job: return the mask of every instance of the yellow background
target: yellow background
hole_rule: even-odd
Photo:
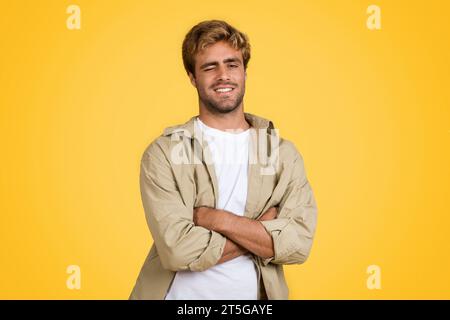
[[[0,227],[0,299],[127,299],[152,241],[144,217],[138,185],[139,160],[146,146],[167,126],[184,122],[198,112],[196,91],[190,84],[182,66],[181,45],[185,33],[198,21],[215,18],[224,19],[250,36],[253,55],[249,63],[245,110],[273,120],[282,136],[293,141],[305,158],[307,172],[319,205],[318,227],[312,253],[306,264],[285,267],[291,299],[335,299],[450,298],[450,173],[450,130],[449,5],[445,1],[120,1],[0,1],[0,138],[1,142]],[[368,31],[366,8],[372,4],[381,6],[382,30]],[[373,264],[381,267],[382,290],[370,290],[366,287],[367,267]],[[68,30],[66,7],[75,3],[81,7],[81,30]],[[81,267],[81,290],[69,290],[66,286],[68,264]]]

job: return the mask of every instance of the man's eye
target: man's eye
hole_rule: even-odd
[[[235,68],[239,66],[235,65],[230,65],[230,67],[231,67]]]

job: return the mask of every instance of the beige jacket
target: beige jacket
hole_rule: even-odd
[[[218,186],[213,165],[209,158],[209,150],[194,133],[194,116],[189,121],[182,125],[166,128],[161,136],[152,142],[145,151],[141,160],[140,183],[141,195],[146,218],[154,243],[144,263],[129,299],[164,299],[177,271],[183,270],[202,271],[214,266],[222,255],[226,238],[219,233],[193,224],[193,208],[200,206],[217,207]],[[258,272],[261,299],[288,299],[288,290],[283,271],[283,264],[303,264],[309,255],[316,227],[317,209],[312,189],[306,176],[302,157],[292,143],[279,137],[272,122],[245,112],[245,118],[251,124],[252,136],[251,150],[257,155],[253,161],[249,160],[247,201],[244,215],[255,220],[270,207],[278,206],[278,219],[261,222],[273,239],[275,254],[273,258],[263,259],[257,256],[253,256]],[[260,147],[260,141],[267,142],[266,147]]]

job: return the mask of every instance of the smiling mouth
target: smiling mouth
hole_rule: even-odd
[[[220,94],[232,92],[234,89],[235,88],[228,87],[226,88],[220,88],[214,89],[215,92]]]

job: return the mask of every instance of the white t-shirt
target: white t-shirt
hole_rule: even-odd
[[[177,272],[170,288],[165,298],[167,300],[217,299],[240,300],[258,300],[258,281],[257,270],[250,255],[243,255],[200,272],[184,271]],[[228,211],[240,216],[244,215],[247,196],[248,176],[248,160],[250,137],[250,129],[239,133],[228,132],[208,127],[197,117],[196,124],[203,132],[203,139],[207,141],[210,149],[218,182],[219,195],[218,200],[218,208]]]

